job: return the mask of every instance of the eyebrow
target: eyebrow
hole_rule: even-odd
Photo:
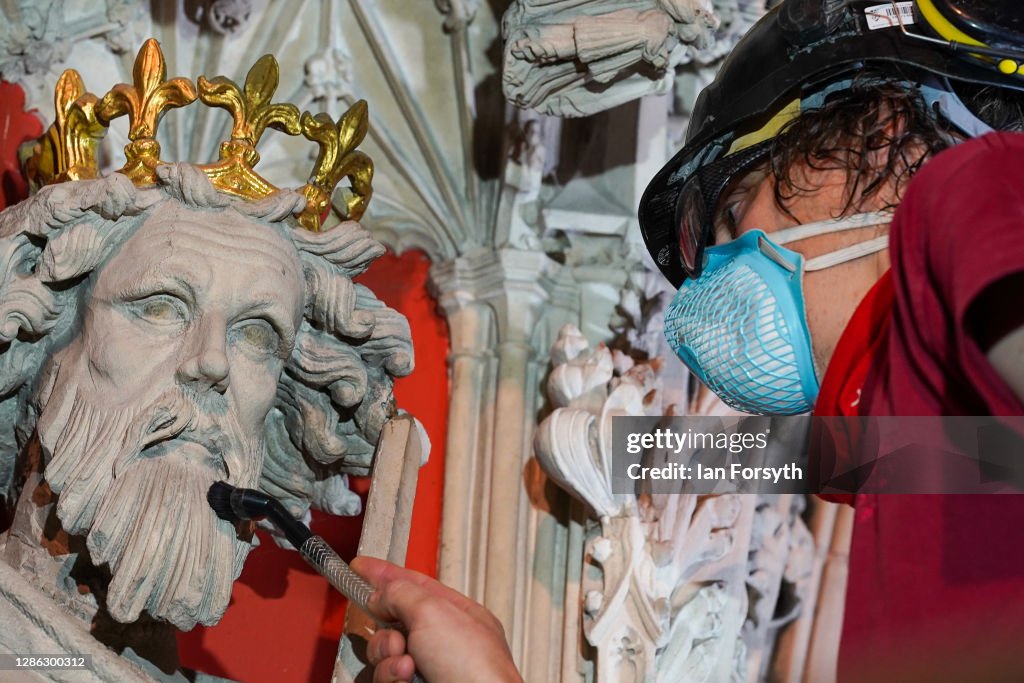
[[[190,306],[195,304],[196,300],[195,288],[188,280],[178,275],[164,274],[157,271],[147,271],[127,285],[117,290],[116,297],[124,299],[133,299],[152,294],[162,289],[169,290],[173,294],[183,295],[183,297]]]

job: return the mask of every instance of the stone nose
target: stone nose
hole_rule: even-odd
[[[230,367],[226,351],[227,337],[226,322],[219,316],[204,316],[192,331],[187,333],[185,356],[178,369],[178,381],[189,384],[201,390],[210,389],[224,395],[229,385]]]

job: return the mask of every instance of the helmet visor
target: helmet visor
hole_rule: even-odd
[[[703,268],[704,248],[713,242],[716,219],[723,192],[737,179],[768,156],[773,140],[765,140],[740,151],[704,165],[683,183],[676,205],[675,220],[679,259],[686,278],[694,279],[700,276]]]

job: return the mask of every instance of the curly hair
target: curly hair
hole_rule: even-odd
[[[889,78],[859,77],[850,86],[831,93],[820,108],[805,112],[785,126],[774,140],[770,154],[770,168],[777,181],[774,188],[776,204],[788,213],[788,203],[802,193],[812,191],[795,171],[804,168],[814,171],[846,170],[847,177],[841,214],[860,210],[866,201],[891,188],[892,195],[883,197],[885,209],[897,204],[909,179],[929,157],[952,145],[957,130],[950,123],[930,110],[919,91],[907,88],[906,81]]]
[[[884,209],[898,205],[908,181],[931,156],[955,144],[964,135],[937,110],[929,107],[919,89],[908,85],[911,80],[891,70],[863,72],[848,86],[830,93],[820,108],[805,112],[785,126],[773,142],[770,154],[770,168],[776,179],[775,202],[789,214],[788,203],[800,194],[814,189],[802,184],[795,169],[804,167],[813,171],[846,170],[847,180],[840,215],[860,210],[869,199],[882,195]],[[958,96],[977,117],[996,130],[1024,130],[1024,93],[966,83],[955,83],[954,87]]]

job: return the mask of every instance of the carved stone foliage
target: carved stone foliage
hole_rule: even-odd
[[[644,354],[649,358],[656,357],[666,350],[663,331],[664,327],[664,312],[674,293],[670,285],[660,273],[644,268],[639,268],[630,273],[626,283],[621,292],[620,303],[610,324],[612,330],[617,336],[616,341],[624,347]]]
[[[617,416],[679,415],[679,407],[665,403],[654,363],[635,363],[629,356],[601,345],[593,349],[575,327],[564,326],[552,350],[552,367],[547,390],[555,410],[539,425],[536,441],[537,459],[555,481],[586,504],[593,520],[587,534],[581,592],[584,636],[596,650],[596,681],[759,681],[762,662],[770,660],[775,634],[799,612],[803,582],[810,572],[813,542],[800,516],[802,500],[786,496],[655,494],[616,493],[611,486],[612,419]]]

